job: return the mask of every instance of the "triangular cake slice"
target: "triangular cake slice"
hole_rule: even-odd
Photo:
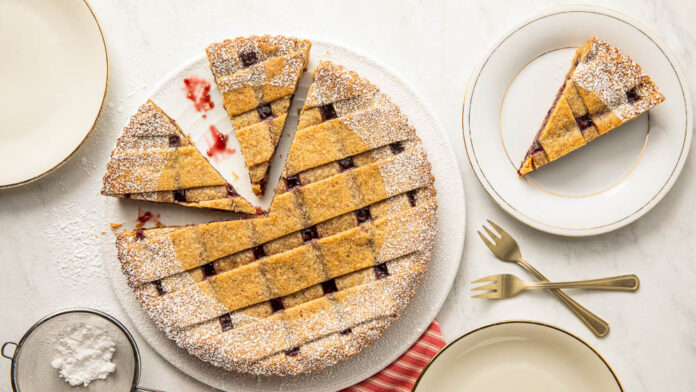
[[[103,181],[102,194],[110,196],[157,202],[176,203],[191,207],[210,208],[250,214],[257,214],[255,208],[237,193],[233,187],[217,172],[206,158],[198,151],[189,138],[167,114],[153,102],[149,100],[131,118],[129,123],[123,130],[111,155]]]
[[[223,104],[233,124],[237,138],[249,172],[253,190],[256,195],[262,196],[268,181],[268,171],[287,117],[288,111],[300,77],[308,62],[311,45],[310,41],[280,36],[259,36],[242,37],[212,44],[206,50],[212,72],[223,97]]]
[[[643,73],[641,67],[618,49],[595,37],[588,41],[576,51],[572,64],[552,106],[542,124],[518,171],[519,176],[523,176],[581,147],[603,134],[637,117],[644,112],[664,101],[664,97],[649,77]]]

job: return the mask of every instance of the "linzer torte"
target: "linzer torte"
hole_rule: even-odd
[[[253,218],[179,227],[155,228],[117,234],[118,255],[126,279],[149,316],[171,339],[197,357],[226,369],[261,375],[284,375],[315,371],[331,366],[370,345],[399,317],[420,284],[430,258],[437,222],[434,181],[425,151],[413,127],[396,104],[369,81],[337,65],[320,61],[299,118],[299,123],[269,214]],[[272,98],[261,100],[255,92],[244,111],[255,111],[264,102],[287,98],[295,85]],[[238,61],[259,64],[267,60],[262,49]],[[251,120],[258,124],[261,115]]]

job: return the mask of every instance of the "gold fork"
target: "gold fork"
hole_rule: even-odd
[[[634,291],[638,289],[639,285],[639,278],[635,275],[625,275],[613,277],[588,280],[565,282],[538,282],[532,283],[524,281],[512,274],[499,274],[487,276],[471,283],[485,283],[490,282],[490,284],[472,288],[472,291],[477,290],[492,290],[489,292],[473,296],[475,298],[498,299],[504,299],[513,297],[526,290],[537,290],[569,288],[605,290],[624,291]]]
[[[513,262],[522,267],[538,280],[548,282],[547,278],[521,257],[521,253],[517,242],[506,232],[491,220],[487,220],[490,225],[498,232],[499,236],[494,235],[492,231],[485,226],[482,226],[494,242],[487,239],[479,230],[478,233],[482,240],[499,260],[509,262]],[[578,303],[564,292],[558,289],[551,289],[550,292],[560,299],[596,336],[603,337],[607,335],[610,329],[609,324],[598,316]]]

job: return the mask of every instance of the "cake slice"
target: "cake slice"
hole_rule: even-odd
[[[282,36],[258,36],[243,37],[212,44],[206,49],[211,69],[223,98],[223,104],[233,124],[237,138],[249,172],[253,192],[262,197],[268,180],[268,171],[287,117],[288,111],[300,77],[308,62],[311,42]]]
[[[191,207],[210,208],[250,214],[255,214],[256,210],[248,201],[241,197],[229,183],[215,170],[207,159],[198,151],[189,138],[167,114],[149,99],[131,118],[129,123],[123,130],[111,155],[103,181],[102,195],[158,202],[175,203]]]
[[[572,64],[560,89],[518,171],[520,177],[583,146],[603,134],[637,117],[644,112],[664,101],[664,97],[649,77],[643,73],[641,67],[618,49],[595,37],[588,41],[576,51]]]

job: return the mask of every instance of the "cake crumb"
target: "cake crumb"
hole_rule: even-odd
[[[114,231],[122,227],[123,225],[124,224],[116,223],[110,223],[110,227],[112,231]]]

